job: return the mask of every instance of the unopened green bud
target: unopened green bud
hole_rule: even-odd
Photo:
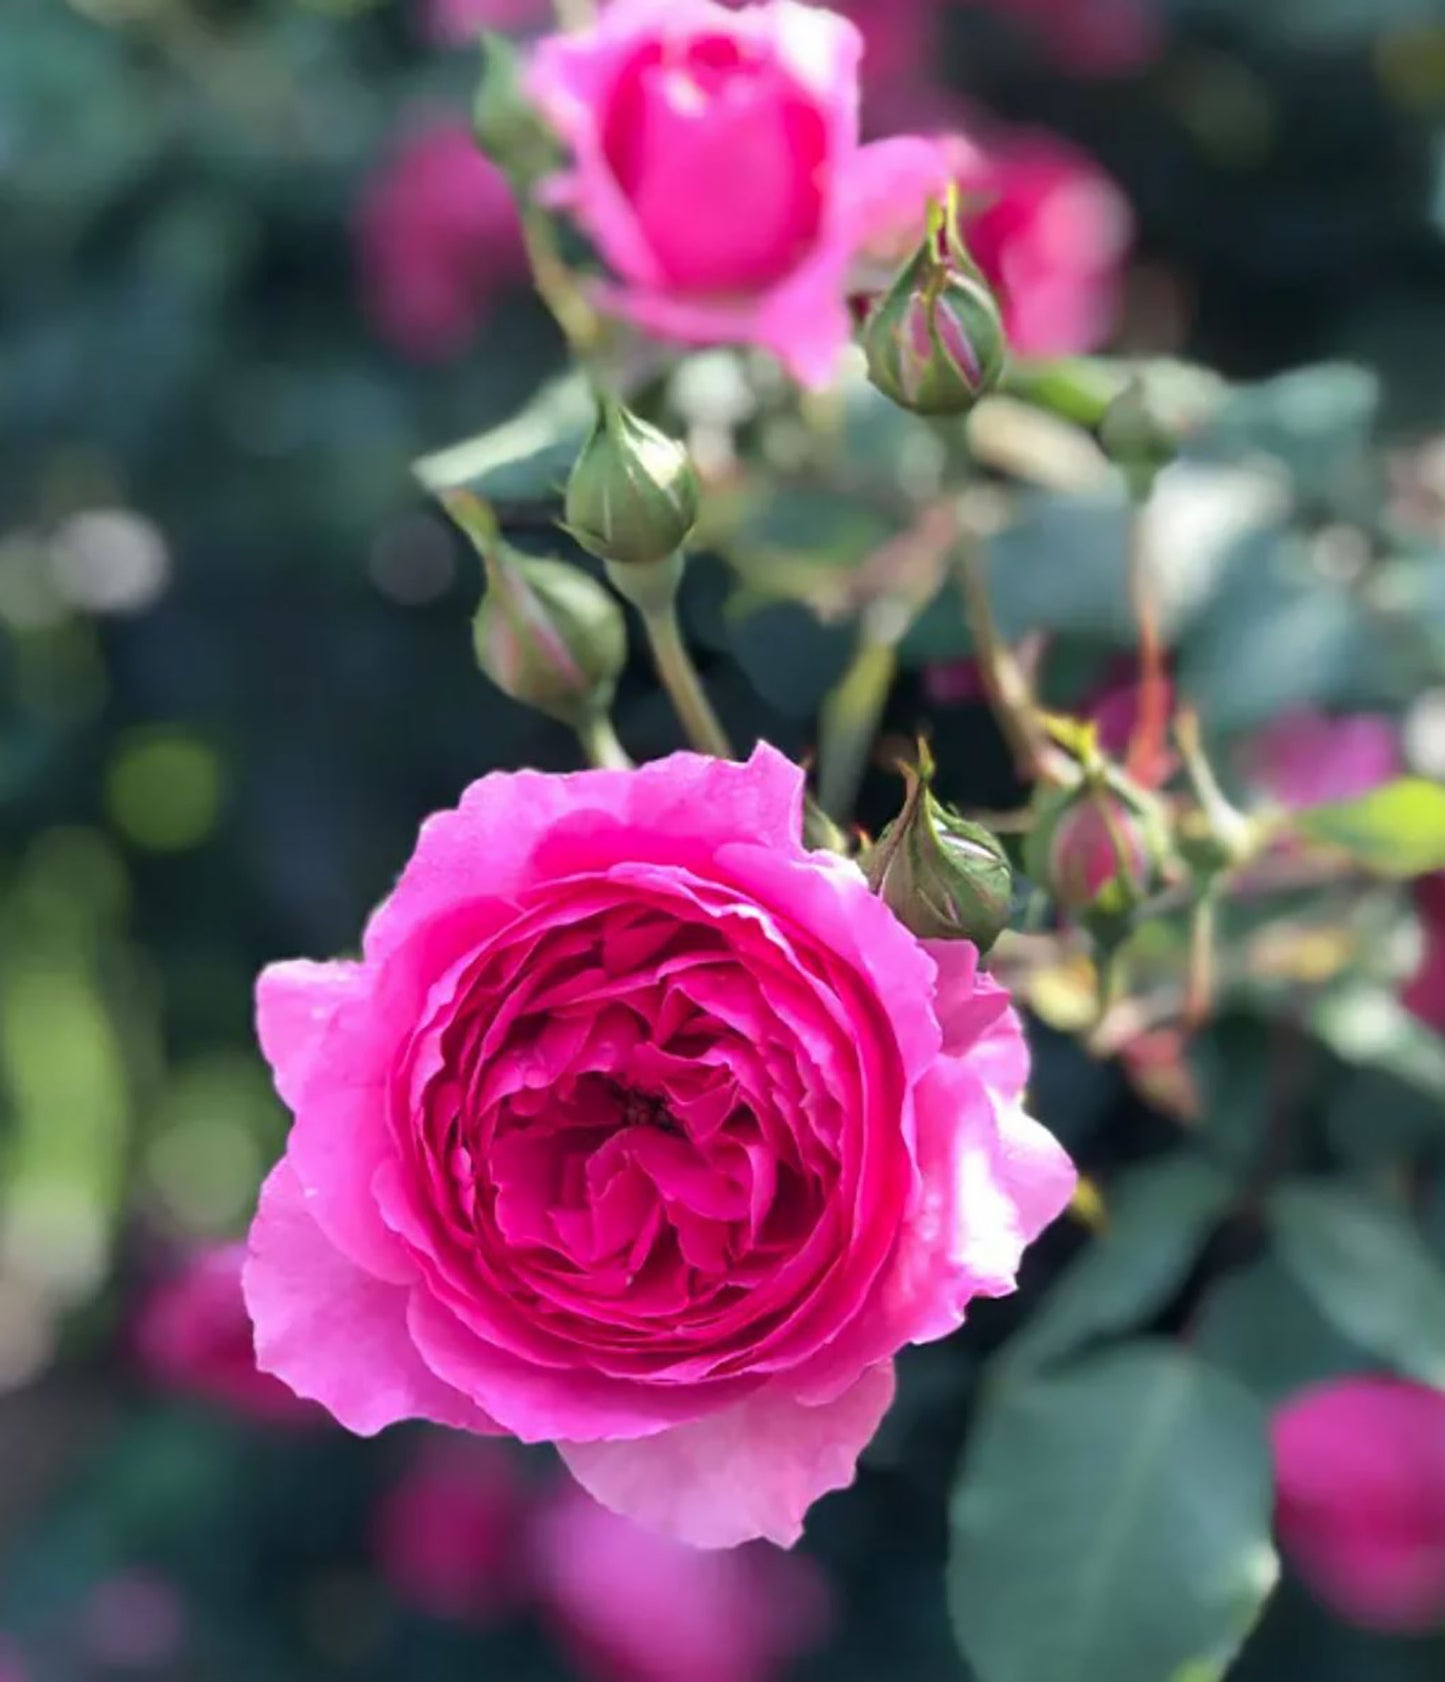
[[[700,490],[697,476],[685,447],[610,397],[599,398],[596,422],[570,474],[565,497],[565,525],[573,537],[594,556],[616,565],[656,565],[675,553],[693,528],[699,512]]]
[[[574,727],[607,711],[628,651],[624,617],[620,604],[600,583],[569,563],[523,555],[495,540],[484,553],[488,585],[472,625],[478,666],[510,697]]]
[[[1148,496],[1159,473],[1177,458],[1181,441],[1178,429],[1169,423],[1160,406],[1153,401],[1143,380],[1135,377],[1110,403],[1099,425],[1099,441],[1106,453],[1124,474],[1132,495],[1139,500]]]
[[[482,35],[483,69],[472,103],[472,128],[479,148],[519,186],[533,184],[556,166],[557,143],[533,104],[527,99],[522,86],[520,54],[515,44],[503,35],[488,31]]]
[[[932,763],[925,752],[918,768],[904,767],[907,789],[904,807],[865,856],[864,867],[870,886],[909,930],[921,939],[968,939],[987,953],[1007,923],[1012,903],[1012,870],[1000,842],[983,826],[963,818],[939,802],[931,792]]]
[[[862,330],[870,382],[901,407],[925,415],[957,415],[969,410],[997,384],[1006,363],[1007,342],[996,297],[966,251],[958,230],[955,204],[935,208],[926,236],[874,308]]]

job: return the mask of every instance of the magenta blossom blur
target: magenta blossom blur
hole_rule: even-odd
[[[1403,764],[1397,726],[1388,716],[1372,714],[1330,716],[1307,707],[1285,713],[1251,738],[1242,755],[1243,775],[1256,793],[1289,810],[1302,810],[1313,806],[1352,799],[1400,774]]]
[[[487,1625],[508,1614],[526,1593],[523,1539],[528,1494],[509,1453],[499,1444],[465,1438],[439,1436],[425,1442],[382,1497],[373,1513],[371,1529],[373,1553],[381,1573],[399,1599],[435,1617]]]
[[[466,125],[446,120],[405,135],[367,185],[356,215],[355,232],[363,303],[378,335],[409,357],[433,362],[462,352],[505,294],[524,286],[528,271],[517,212],[506,178],[480,153]]]
[[[1418,966],[1406,984],[1402,997],[1407,1008],[1421,1021],[1438,1032],[1445,1035],[1445,873],[1437,872],[1416,880],[1413,891],[1422,934],[1423,948]]]
[[[772,351],[798,380],[816,385],[829,380],[852,330],[846,297],[850,264],[881,215],[921,233],[928,201],[947,185],[937,148],[916,137],[859,144],[861,37],[856,26],[833,12],[789,0],[731,10],[707,0],[613,0],[587,30],[548,37],[537,48],[528,79],[531,92],[571,154],[569,166],[547,185],[549,201],[570,211],[595,242],[613,274],[597,295],[603,306],[631,319],[654,335],[687,343],[744,343]]]
[[[1321,1385],[1298,1396],[1277,1412],[1272,1425],[1277,1489],[1276,1525],[1282,1551],[1313,1592],[1340,1617],[1369,1628],[1406,1632],[1445,1626],[1445,1393],[1391,1376],[1354,1377]]]
[[[814,1499],[845,1484],[893,1397],[895,1352],[954,1330],[973,1297],[1011,1292],[1024,1246],[1067,1205],[1076,1178],[1066,1155],[1021,1108],[1028,1058],[1017,1018],[967,942],[920,944],[871,893],[856,865],[801,845],[802,773],[763,746],[743,765],[682,753],[632,772],[490,775],[427,824],[397,886],[369,923],[360,962],[274,964],[258,984],[258,1034],[295,1122],[252,1229],[245,1285],[261,1364],[363,1435],[409,1417],[558,1444],[574,1476],[607,1506],[701,1547],[764,1537],[793,1542]]]
[[[575,1487],[558,1491],[536,1515],[531,1543],[533,1586],[542,1613],[571,1658],[579,1676],[593,1682],[770,1682],[827,1636],[831,1610],[828,1583],[811,1560],[759,1542],[728,1553],[696,1551],[617,1517]]]
[[[276,1378],[257,1369],[252,1328],[242,1294],[241,1277],[246,1247],[239,1243],[207,1247],[180,1258],[143,1299],[133,1333],[138,1356],[151,1377],[170,1387],[194,1394],[255,1417],[278,1420],[324,1420],[324,1416]]]

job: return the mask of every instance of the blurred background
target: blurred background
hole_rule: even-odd
[[[564,364],[561,343],[528,289],[511,206],[465,132],[477,26],[545,28],[541,0],[6,0],[0,16],[0,1433],[0,1679],[149,1678],[704,1682],[964,1676],[942,1608],[943,1489],[961,1441],[972,1374],[1023,1309],[985,1304],[968,1336],[905,1361],[902,1398],[852,1492],[823,1503],[801,1556],[657,1557],[554,1485],[550,1460],[403,1430],[360,1443],[248,1373],[232,1255],[195,1251],[241,1234],[286,1124],[250,1035],[251,978],[270,957],[344,951],[407,852],[419,819],[489,767],[575,764],[568,733],[505,701],[475,673],[466,626],[480,587],[475,563],[414,488],[412,459],[504,419]],[[1378,426],[1388,493],[1434,543],[1445,511],[1445,7],[1440,0],[858,0],[869,49],[864,116],[871,132],[970,122],[1002,137],[985,245],[1038,271],[1011,296],[1015,333],[1043,352],[1113,349],[1195,358],[1240,381],[1326,364],[1277,402],[1276,446],[1322,468],[1341,435]],[[806,752],[823,690],[841,669],[836,630],[774,603],[741,639],[723,622],[721,569],[700,565],[689,606],[712,686],[736,732]],[[1039,1112],[1094,1170],[1147,1153],[1166,1124],[1121,1072],[1037,1024]],[[933,709],[948,795],[987,806],[1008,798],[1007,760],[938,626],[905,663],[887,717],[901,731]],[[1424,1682],[1425,1650],[1338,1632],[1288,1586],[1244,1662],[1262,1676]],[[1313,673],[1334,654],[1308,643],[1301,701],[1362,698],[1406,716],[1414,678]],[[638,662],[617,707],[620,735],[639,756],[676,745],[667,709]],[[1245,704],[1218,625],[1203,669],[1251,729],[1276,707],[1277,684]],[[1035,1294],[1079,1240],[1065,1229],[1042,1244],[1024,1279]],[[862,811],[876,827],[897,800],[887,779],[869,777]]]

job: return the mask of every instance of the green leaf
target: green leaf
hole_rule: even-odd
[[[1062,1375],[1002,1385],[981,1420],[952,1503],[948,1601],[959,1642],[982,1682],[1205,1682],[1222,1674],[1274,1585],[1278,1567],[1270,1539],[1272,1480],[1263,1409],[1237,1383],[1176,1348],[1140,1342],[1082,1364]]]
[[[1209,1234],[1227,1206],[1234,1188],[1229,1176],[1204,1158],[1182,1151],[1160,1162],[1141,1167],[1122,1177],[1110,1201],[1110,1221],[1104,1235],[1064,1273],[1027,1326],[1009,1344],[1004,1356],[1010,1376],[1071,1352],[1093,1338],[1117,1333],[1141,1324],[1166,1305],[1182,1283]]]
[[[1295,827],[1308,838],[1343,849],[1364,867],[1382,876],[1407,879],[1445,867],[1445,787],[1421,777],[1404,777],[1383,785],[1358,798],[1313,808],[1296,816]]]
[[[1445,1044],[1408,1011],[1392,992],[1364,981],[1353,981],[1330,989],[1315,1001],[1308,1016],[1310,1029],[1344,1061],[1385,1074],[1418,1090],[1439,1105],[1445,1105]]]
[[[1421,1237],[1398,1211],[1346,1187],[1298,1182],[1278,1189],[1268,1200],[1268,1220],[1280,1259],[1317,1308],[1344,1335],[1405,1374],[1428,1384],[1445,1387],[1445,1275]]]
[[[545,385],[520,413],[498,426],[415,462],[413,470],[423,487],[434,495],[446,489],[465,488],[492,505],[555,499],[592,424],[594,404],[586,379],[575,372]]]
[[[1276,1258],[1268,1257],[1219,1279],[1205,1297],[1194,1325],[1190,1344],[1197,1354],[1236,1377],[1269,1406],[1276,1405],[1297,1390],[1368,1366],[1368,1357],[1331,1325]]]

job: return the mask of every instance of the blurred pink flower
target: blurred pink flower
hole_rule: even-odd
[[[759,1542],[731,1552],[700,1552],[640,1528],[601,1507],[575,1487],[561,1486],[536,1518],[533,1549],[536,1596],[581,1675],[593,1682],[767,1682],[824,1638],[831,1617],[827,1582],[810,1560]]]
[[[528,76],[531,92],[571,152],[571,165],[548,185],[549,200],[573,213],[599,247],[615,278],[598,292],[602,304],[659,336],[687,343],[752,343],[775,353],[797,379],[816,386],[829,380],[852,330],[846,299],[849,265],[882,214],[919,234],[928,200],[945,185],[944,164],[936,146],[914,137],[859,144],[861,36],[855,26],[832,12],[786,0],[731,10],[707,0],[613,0],[589,30],[547,37],[538,47]]]
[[[971,656],[931,662],[922,667],[921,678],[923,690],[928,701],[935,706],[948,706],[986,701],[987,694],[977,663]]]
[[[1344,1620],[1374,1629],[1419,1632],[1445,1623],[1445,1393],[1393,1377],[1373,1376],[1335,1381],[1306,1391],[1276,1412],[1272,1427],[1277,1489],[1276,1527],[1282,1551],[1319,1599]]]
[[[1395,722],[1385,715],[1361,714],[1332,717],[1307,707],[1287,712],[1255,735],[1241,752],[1243,778],[1259,796],[1295,811],[1356,797],[1400,774],[1402,758]]]
[[[985,131],[979,140],[960,134],[944,143],[965,208],[964,230],[970,251],[999,292],[1012,348],[1024,356],[1065,355],[1097,348],[1112,332],[1120,304],[1123,268],[1132,240],[1133,218],[1123,192],[1087,153],[1063,138],[1043,130],[1005,128]]]
[[[1055,64],[1079,77],[1109,76],[1129,73],[1145,66],[1157,56],[1164,42],[1159,0],[975,0],[989,10],[1020,25]]]
[[[1437,872],[1419,879],[1414,885],[1415,902],[1423,933],[1424,948],[1419,966],[1404,988],[1402,998],[1407,1007],[1419,1020],[1445,1035],[1445,872]]]
[[[401,352],[419,360],[439,360],[463,351],[503,294],[521,285],[529,273],[516,208],[506,177],[479,152],[465,124],[446,121],[407,135],[368,183],[357,211],[355,229],[363,304],[378,334]]]
[[[29,1682],[29,1674],[24,1664],[20,1649],[6,1636],[0,1633],[0,1682]]]
[[[441,45],[470,45],[485,30],[520,33],[545,28],[554,15],[550,0],[424,0],[424,20],[427,37]]]
[[[186,1640],[186,1607],[174,1582],[150,1570],[134,1569],[115,1573],[94,1583],[81,1610],[81,1635],[86,1653],[94,1663],[107,1669],[155,1672],[168,1669],[176,1661]]]
[[[141,1306],[134,1332],[137,1354],[151,1375],[168,1386],[215,1401],[255,1417],[278,1420],[322,1419],[321,1413],[276,1378],[257,1370],[251,1322],[242,1297],[241,1274],[246,1248],[238,1242],[200,1250],[184,1259],[152,1289]]]
[[[517,1605],[523,1592],[523,1551],[519,1543],[526,1510],[526,1490],[510,1455],[498,1446],[464,1438],[435,1437],[428,1441],[378,1503],[372,1522],[372,1546],[378,1569],[400,1599],[435,1617],[491,1624]]]

